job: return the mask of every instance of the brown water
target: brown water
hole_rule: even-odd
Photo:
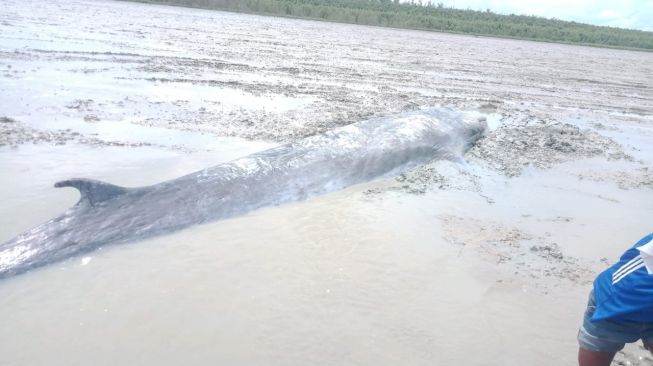
[[[240,218],[200,226],[144,242],[107,247],[83,257],[74,258],[0,283],[0,347],[7,364],[178,364],[182,362],[194,364],[382,364],[411,363],[518,364],[520,360],[552,360],[546,349],[566,349],[573,353],[573,316],[561,316],[552,304],[564,302],[578,309],[578,298],[562,294],[554,298],[526,294],[517,285],[496,283],[490,265],[471,256],[460,256],[459,249],[443,241],[436,215],[452,210],[441,198],[392,195],[379,199],[363,195],[364,186],[357,187],[298,204],[265,209]],[[22,201],[21,221],[35,221],[74,202],[76,197],[66,194],[55,200],[44,194],[39,201],[4,186],[1,195]],[[112,172],[114,181],[131,175],[131,169],[141,169],[151,179],[164,178],[181,158],[161,156],[140,166],[126,162]],[[2,205],[2,239],[12,236],[6,230],[13,208]],[[39,180],[39,172],[11,171],[11,177]],[[47,154],[40,167],[56,161],[56,155]],[[185,168],[204,163],[183,157]],[[571,329],[564,337],[552,337],[563,329]],[[544,312],[533,318],[532,305]],[[22,189],[29,191],[31,185],[28,180]],[[108,160],[104,167],[108,172],[112,165]],[[165,166],[165,172],[156,170],[157,165]]]
[[[191,364],[266,365],[345,364],[368,365],[574,365],[575,337],[593,276],[649,230],[653,202],[650,188],[630,175],[637,163],[596,158],[563,163],[549,170],[526,168],[520,177],[506,178],[484,166],[443,163],[435,167],[450,180],[422,195],[407,194],[392,177],[295,204],[263,209],[245,216],[195,227],[146,241],[112,246],[0,282],[0,365],[164,365]],[[75,190],[51,188],[55,181],[77,176],[99,179],[126,186],[146,185],[169,179],[275,145],[259,139],[290,140],[376,115],[442,104],[466,110],[481,107],[495,129],[503,114],[518,122],[533,119],[566,119],[589,129],[596,120],[608,126],[600,131],[616,140],[643,165],[653,162],[650,102],[651,54],[634,52],[292,20],[109,1],[6,1],[0,13],[0,114],[19,121],[0,125],[0,146],[0,242],[50,218],[77,202]],[[642,354],[635,345],[626,349],[635,362]],[[42,132],[71,129],[52,138]],[[548,247],[556,257],[530,248]],[[636,184],[621,189],[618,184],[631,179]],[[599,174],[580,180],[579,174]]]
[[[9,365],[134,364],[328,364],[420,364],[511,365],[572,364],[575,351],[575,332],[587,288],[560,279],[544,280],[523,275],[510,276],[487,258],[443,240],[441,214],[484,217],[487,204],[460,192],[443,192],[421,196],[392,193],[370,196],[364,191],[387,184],[383,181],[359,186],[297,204],[267,208],[239,218],[199,226],[143,242],[105,247],[98,251],[0,282],[0,349]],[[75,192],[42,188],[42,182],[61,172],[84,169],[108,180],[138,185],[166,179],[206,165],[210,157],[124,148],[89,149],[77,146],[60,147],[61,151],[25,146],[16,151],[0,151],[3,172],[12,179],[0,191],[4,204],[0,208],[2,241],[12,236],[18,227],[34,224],[57,213],[77,200]],[[493,220],[515,220],[521,210],[508,203],[493,211]],[[525,178],[514,185],[533,187],[533,179]],[[526,191],[516,186],[495,197]],[[29,169],[17,163],[28,157],[32,163]],[[557,237],[568,239],[578,234],[560,232]],[[68,154],[74,151],[78,157],[73,161]]]

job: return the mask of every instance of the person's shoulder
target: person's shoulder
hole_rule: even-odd
[[[653,233],[651,233],[639,240],[634,246],[635,247],[637,247],[645,245],[653,241]]]
[[[613,266],[619,267],[625,262],[629,261],[634,258],[640,256],[640,250],[638,249],[650,243],[653,243],[653,233],[652,233],[642,238],[633,245],[622,254],[619,261]]]

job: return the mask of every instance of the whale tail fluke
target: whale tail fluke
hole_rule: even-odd
[[[83,178],[73,178],[66,180],[57,182],[54,186],[57,188],[66,187],[73,187],[78,189],[81,196],[80,200],[77,204],[87,203],[94,207],[98,203],[106,201],[126,193],[129,189],[127,188],[100,181]]]

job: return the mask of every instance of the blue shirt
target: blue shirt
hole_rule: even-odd
[[[600,274],[594,282],[594,293],[596,301],[596,309],[591,319],[593,321],[609,319],[643,323],[653,323],[653,275],[649,273],[637,248],[647,244],[653,240],[653,234],[649,234],[638,242],[630,249],[624,253],[618,262]]]

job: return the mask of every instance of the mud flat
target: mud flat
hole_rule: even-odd
[[[261,210],[244,217],[201,226],[144,242],[107,248],[0,283],[0,353],[7,365],[72,364],[206,364],[398,364],[532,365],[573,364],[576,350],[575,336],[593,277],[648,231],[653,214],[653,53],[636,52],[315,22],[108,1],[7,1],[0,12],[0,203],[0,242],[55,215],[76,202],[75,192],[50,188],[54,181],[80,175],[129,186],[151,184],[259,150],[369,118],[440,106],[464,111],[471,118],[485,118],[491,129],[460,161],[435,161],[403,174],[297,204]],[[646,365],[653,361],[638,345],[630,345],[619,355],[621,364]]]

